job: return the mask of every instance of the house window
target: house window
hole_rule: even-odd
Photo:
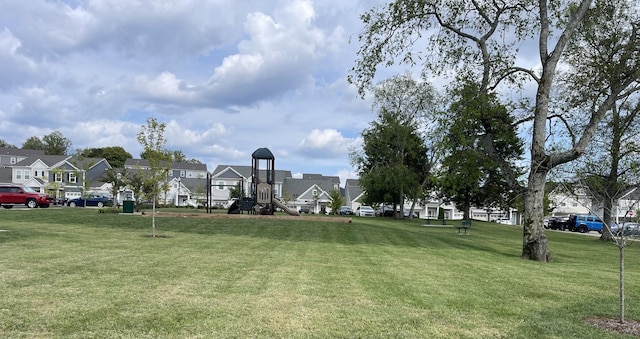
[[[63,181],[63,177],[62,173],[55,173],[55,182],[61,182]]]
[[[16,170],[16,180],[22,180],[22,170]]]
[[[15,164],[17,162],[17,158],[15,157],[11,157],[10,162],[11,164]]]
[[[26,180],[30,179],[30,170],[24,170],[24,179]]]
[[[77,181],[77,179],[75,173],[69,173],[69,183],[76,183]]]
[[[180,177],[185,177],[186,176],[186,172],[184,171],[180,171]]]
[[[312,192],[312,194],[315,198],[318,194],[318,193],[317,189],[314,189]]]
[[[338,184],[334,184],[333,189],[337,191],[339,190],[339,185]]]
[[[219,181],[217,182],[218,186],[218,190],[223,190],[224,188],[225,182],[223,181]]]

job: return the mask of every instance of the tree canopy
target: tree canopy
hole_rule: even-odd
[[[524,224],[522,258],[543,261],[551,260],[543,225],[544,189],[548,172],[557,166],[574,160],[584,153],[585,149],[591,142],[598,124],[620,95],[633,85],[640,75],[638,46],[637,23],[630,22],[625,24],[629,32],[617,57],[612,60],[618,81],[615,86],[606,91],[598,91],[578,77],[574,78],[575,98],[594,103],[584,114],[589,116],[587,126],[572,137],[574,141],[561,148],[548,147],[548,121],[553,118],[551,111],[554,106],[564,106],[553,95],[559,91],[556,76],[559,72],[559,65],[566,60],[566,53],[570,43],[584,41],[577,33],[583,23],[593,24],[604,36],[611,35],[593,4],[604,4],[605,0],[557,1],[507,1],[477,2],[428,0],[424,1],[397,0],[373,9],[361,15],[366,29],[358,36],[361,43],[356,62],[349,77],[363,95],[376,75],[378,67],[401,63],[411,66],[420,66],[424,76],[455,76],[456,80],[477,79],[480,91],[486,94],[502,89],[517,89],[531,83],[535,88],[534,105],[520,121],[528,124],[531,131],[529,169],[524,198]],[[537,48],[538,67],[534,69],[530,64],[531,50],[520,47],[533,43]],[[584,77],[599,79],[604,70],[596,67],[590,72],[583,72]],[[484,144],[488,154],[498,155],[491,140],[485,137]],[[496,156],[495,160],[503,169],[504,175],[508,173],[505,162]],[[582,65],[589,65],[592,57],[585,53],[582,60]],[[616,3],[633,3],[625,0],[615,0]],[[510,178],[513,183],[518,178]]]

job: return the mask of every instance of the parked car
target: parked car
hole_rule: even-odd
[[[375,214],[376,216],[393,217],[395,213],[394,210],[395,209],[391,206],[386,205],[380,207],[375,210]]]
[[[338,212],[339,215],[353,215],[354,213],[351,207],[349,206],[341,206]]]
[[[413,211],[412,216],[412,218],[419,218],[419,213],[417,211]],[[405,209],[403,214],[406,219],[409,215],[409,210],[407,210]]]
[[[375,216],[375,212],[373,208],[371,206],[367,206],[365,205],[357,208],[356,213],[357,216],[361,216],[361,217],[365,216],[369,216],[373,217]]]
[[[45,208],[50,206],[50,204],[53,200],[49,195],[37,192],[31,188],[26,186],[15,184],[0,184],[0,204],[3,208],[8,209],[12,208],[15,205],[24,205],[30,208],[42,207]]]
[[[615,236],[619,236],[621,231],[623,236],[628,237],[635,237],[640,236],[640,224],[636,222],[625,222],[620,226],[614,225],[616,226],[611,226],[611,233]]]
[[[604,224],[597,216],[593,215],[581,214],[576,215],[570,215],[568,223],[568,229],[574,232],[586,233],[592,231],[597,231],[602,233],[603,228]]]
[[[309,207],[302,207],[299,209],[299,213],[302,214],[302,213],[309,214],[310,212],[310,211]]]
[[[67,203],[68,206],[73,207],[96,206],[101,208],[107,206],[113,206],[113,201],[109,198],[104,196],[94,195],[86,198],[78,198],[69,200]]]

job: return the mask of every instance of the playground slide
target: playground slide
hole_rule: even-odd
[[[273,200],[273,204],[278,207],[280,208],[288,214],[291,215],[295,216],[299,216],[300,214],[295,210],[288,207],[283,203],[279,200],[274,198]]]

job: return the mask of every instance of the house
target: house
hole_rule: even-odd
[[[159,198],[163,204],[173,204],[177,206],[197,205],[198,203],[206,198],[207,182],[207,178],[208,172],[206,164],[183,162],[173,162],[167,165],[169,169],[167,175],[167,184],[168,190],[161,192]],[[146,159],[136,159],[130,158],[125,161],[124,167],[125,171],[140,171],[144,174],[150,170],[151,164]],[[131,189],[125,188],[121,195],[120,193],[117,201],[130,200],[135,198]]]
[[[287,177],[284,181],[282,199],[286,206],[297,211],[303,210],[307,210],[311,213],[326,213],[331,212],[329,206],[331,202],[330,192],[334,190],[340,192],[340,179],[336,176],[325,176],[317,174],[303,174],[302,178]]]
[[[84,193],[91,191],[95,194],[107,195],[108,191],[103,188],[104,183],[100,180],[106,170],[112,168],[104,158],[81,158],[63,155],[32,155],[24,158],[11,166],[11,182],[24,185],[40,192],[47,192],[57,198],[73,199],[79,197]]]

